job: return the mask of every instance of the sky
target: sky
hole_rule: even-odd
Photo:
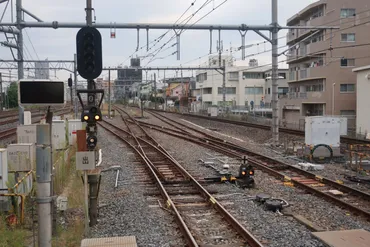
[[[195,13],[189,24],[193,23],[211,11],[213,11],[197,24],[266,25],[271,24],[271,0],[227,0],[218,9],[211,10],[226,0],[108,0],[93,0],[93,8],[95,8],[96,23],[119,23],[162,23],[173,24],[189,8],[180,21]],[[26,59],[73,60],[73,55],[76,51],[76,35],[79,29],[55,29],[27,28],[24,32]],[[176,39],[171,40],[156,57],[157,58],[146,66],[187,66],[198,65],[205,62],[210,49],[209,31],[187,30],[181,36],[181,60],[177,61],[177,55],[170,55],[176,51],[176,46],[170,47],[176,43]],[[137,43],[137,30],[116,30],[116,39],[110,38],[110,29],[101,29],[103,44],[103,67],[114,67],[120,65],[129,65],[129,55],[146,56],[146,31],[141,29],[139,47],[145,47],[135,54]],[[85,0],[23,0],[23,7],[44,21],[49,22],[55,21],[85,23]],[[314,1],[315,0],[278,0],[278,16],[280,26],[286,26],[286,20]],[[268,50],[272,47],[255,33],[249,30],[246,35],[246,45],[260,43],[246,50],[246,56]],[[227,50],[241,46],[241,34],[237,31],[222,31],[221,38],[225,55]],[[263,53],[259,55],[248,57],[246,61],[241,61],[241,51],[232,53],[238,64],[242,65],[252,58],[258,59],[260,65],[271,63],[271,52]],[[51,78],[65,80],[69,77],[69,72],[63,71],[50,72]],[[12,59],[11,50],[0,45],[0,59]],[[149,30],[149,40],[153,41],[168,30]],[[170,39],[175,32],[171,31],[151,50],[155,50]],[[5,13],[3,22],[11,22],[10,6]],[[216,42],[219,33],[214,31],[212,52],[216,52]],[[176,75],[174,71],[166,71],[166,78]],[[0,8],[0,14],[2,14],[6,3],[1,3]],[[279,37],[284,37],[287,31],[283,30],[279,32]],[[278,41],[280,46],[285,44],[285,37]],[[204,8],[196,12],[205,2],[209,2]],[[26,16],[24,21],[34,21],[31,17]],[[0,41],[5,41],[5,36],[0,33]],[[142,61],[142,66],[149,62],[150,58]],[[163,70],[156,78],[164,78]],[[185,71],[184,76],[192,75],[191,71]],[[101,77],[107,78],[107,72],[103,71]],[[33,74],[25,70],[25,77]],[[285,60],[286,56],[281,56],[279,60]],[[116,73],[112,73],[112,80],[116,77]],[[281,67],[286,67],[285,63],[280,63]],[[4,74],[10,71],[0,70]],[[12,74],[17,75],[15,69]]]

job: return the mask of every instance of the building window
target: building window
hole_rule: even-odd
[[[355,65],[355,59],[341,59],[340,63],[341,65],[341,67],[354,67]]]
[[[247,79],[263,79],[264,77],[264,73],[254,72],[243,72],[243,80],[244,78]]]
[[[212,94],[212,88],[203,88],[202,91],[203,94]]]
[[[232,80],[238,80],[239,78],[239,72],[229,72],[229,79]]]
[[[355,92],[355,84],[341,84],[340,87],[340,92],[343,93],[351,92]]]
[[[323,84],[317,84],[315,85],[310,85],[306,86],[306,92],[322,92],[323,90]]]
[[[341,116],[355,116],[356,115],[356,111],[354,110],[341,110],[340,112]]]
[[[356,15],[356,10],[352,8],[348,9],[341,9],[340,17],[342,18],[346,18],[353,17]]]
[[[281,95],[287,95],[289,91],[289,88],[287,87],[279,87],[278,89],[278,93],[279,97]]]
[[[196,81],[198,82],[202,82],[207,80],[207,73],[202,73],[196,76]]]
[[[283,77],[281,78],[286,79],[286,73],[279,73],[278,75],[281,80],[280,76],[281,77]]]
[[[228,94],[231,95],[229,94],[235,95],[236,93],[236,87],[226,87],[225,90],[226,90],[226,94]],[[221,87],[218,88],[218,93],[219,95],[223,94],[223,88]]]
[[[355,42],[355,34],[353,33],[348,33],[346,34],[341,34],[341,41],[344,42]]]
[[[248,95],[259,95],[263,94],[263,87],[246,87],[245,90],[245,94]]]

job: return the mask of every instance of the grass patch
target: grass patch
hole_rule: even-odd
[[[24,247],[25,245],[26,240],[29,235],[29,232],[23,229],[19,228],[15,228],[13,229],[8,227],[4,218],[4,217],[0,216],[0,247]]]
[[[57,237],[53,238],[52,246],[71,247],[80,246],[84,233],[84,218],[83,214],[78,213],[78,208],[81,212],[84,204],[84,187],[81,178],[81,171],[76,171],[75,158],[75,152],[73,152],[73,156],[70,157],[69,161],[70,171],[72,171],[68,174],[67,185],[63,186],[64,188],[64,194],[68,199],[68,207],[70,211],[74,211],[77,209],[77,213],[71,213],[71,215],[67,217],[67,223],[64,228],[59,225]],[[70,214],[66,212],[68,215]]]
[[[64,230],[60,227],[59,226],[58,233],[58,237],[54,238],[52,241],[52,246],[61,247],[73,247],[80,246],[83,238],[84,228],[84,222],[81,218],[81,220],[78,220],[74,221],[73,225]]]

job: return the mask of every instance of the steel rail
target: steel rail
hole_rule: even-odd
[[[132,148],[142,160],[145,163],[154,179],[158,188],[159,188],[161,194],[166,201],[166,202],[174,212],[176,217],[175,217],[181,229],[188,244],[193,247],[198,247],[198,245],[195,240],[185,223],[181,216],[176,207],[170,198],[167,192],[159,178],[153,168],[153,164],[151,164],[149,160],[133,145],[128,141],[120,135],[115,132],[108,127],[103,125],[106,124],[110,124],[104,120],[103,124],[102,122],[98,122],[99,126],[100,126],[114,135],[119,139],[124,142]],[[123,129],[120,129],[120,130],[125,133],[129,133],[121,130]],[[133,134],[129,135],[133,136]],[[113,126],[116,128],[118,127]]]
[[[199,118],[204,119],[231,124],[236,125],[255,128],[267,130],[271,130],[271,126],[269,125],[260,124],[247,122],[242,121],[225,119],[221,118],[217,118],[199,115],[189,114],[190,113],[185,113],[167,112],[168,113],[187,116],[195,118]],[[341,136],[341,142],[351,144],[370,144],[370,140],[360,139],[350,137],[346,136]],[[280,126],[279,131],[284,133],[296,135],[300,136],[304,136],[305,132],[301,130],[292,129],[288,128],[281,128]],[[166,111],[160,110],[150,109],[150,111],[162,112],[166,112]]]
[[[148,142],[146,143],[152,145],[153,148],[155,148],[162,153],[163,151],[167,157],[171,157],[174,165],[180,170],[182,174],[186,174],[187,178],[193,183],[198,190],[208,202],[212,204],[212,205],[225,219],[243,238],[247,241],[250,246],[254,247],[263,246],[249,231],[245,228],[218,202],[199,182],[184,168],[175,160],[171,154],[167,151],[157,142],[153,139],[156,143],[155,145]],[[127,114],[125,111],[120,108],[116,107],[120,112]],[[135,122],[135,119],[131,118],[134,122]],[[145,130],[145,133],[149,134]],[[144,141],[146,140],[141,139]],[[140,139],[142,138],[137,138]]]
[[[358,196],[368,201],[370,200],[370,194],[349,187],[338,183],[329,179],[319,177],[314,174],[292,166],[290,165],[266,156],[258,154],[239,146],[226,141],[218,142],[210,139],[193,136],[189,136],[189,134],[172,133],[162,127],[156,127],[145,124],[147,128],[151,128],[166,134],[186,140],[206,147],[232,157],[240,158],[241,156],[246,154],[260,157],[260,158],[282,164],[286,166],[290,169],[294,170],[301,174],[309,176],[309,178],[313,178],[320,179],[320,182],[325,183],[330,186],[332,186],[350,194]],[[363,210],[362,209],[345,202],[335,197],[318,190],[310,186],[291,178],[288,178],[292,183],[305,190],[315,194],[331,202],[348,209],[358,214],[370,219],[370,212]],[[255,165],[256,167],[265,172],[280,179],[287,179],[286,175],[267,166],[258,159],[249,157],[248,161]]]

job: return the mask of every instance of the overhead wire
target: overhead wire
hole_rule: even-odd
[[[220,7],[229,0],[224,0],[222,3],[215,7],[210,11],[202,17],[195,22],[189,26],[189,28],[196,24],[197,23],[201,20],[203,19],[211,13]],[[161,47],[163,48],[166,45],[176,37],[176,35],[173,35],[169,41],[165,43],[165,45]],[[202,6],[201,8],[202,8],[208,4],[210,3],[210,1],[206,1]],[[182,29],[181,33],[179,34],[181,34],[188,30],[189,29]],[[146,66],[153,61],[153,57],[146,65]],[[160,51],[161,49],[155,54],[156,56]],[[197,10],[196,14],[198,12]]]

